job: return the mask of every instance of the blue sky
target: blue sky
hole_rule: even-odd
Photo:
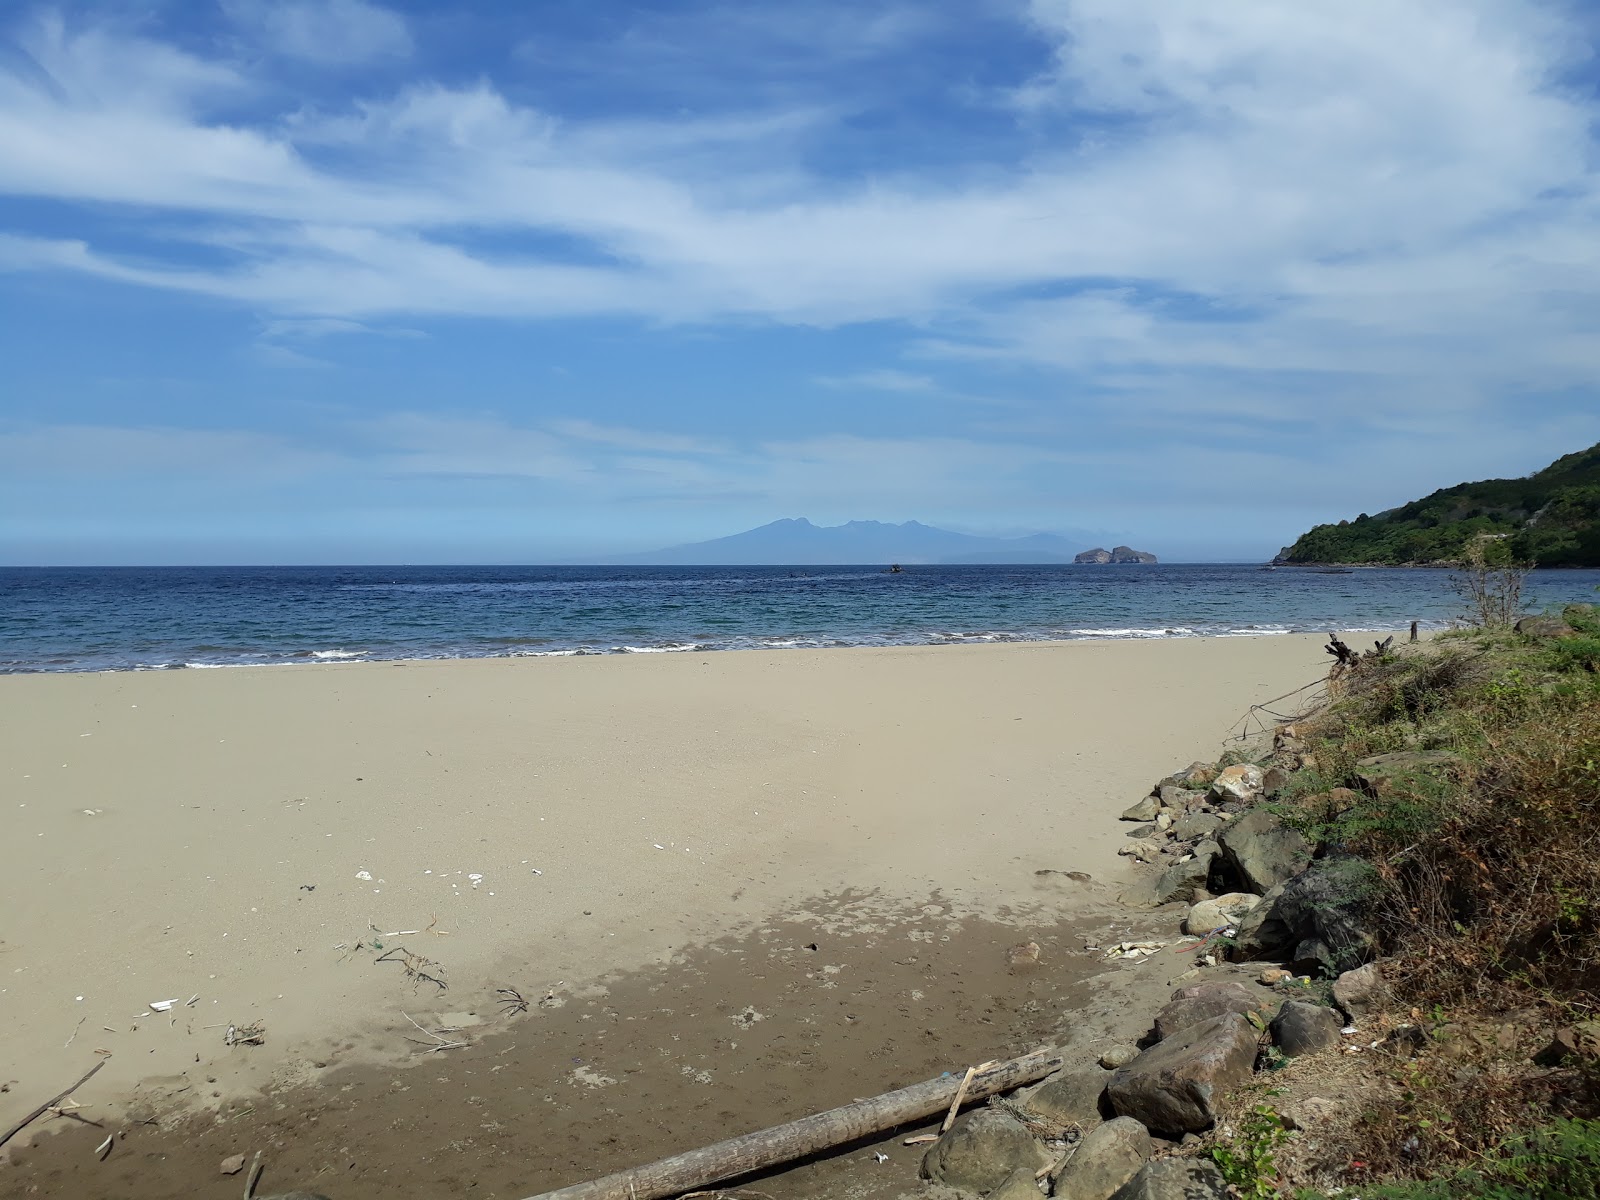
[[[715,537],[780,517],[910,519],[985,534],[1084,529],[1180,559],[1261,559],[1313,522],[1377,510],[1467,478],[1525,473],[1600,437],[1600,242],[1594,6],[1499,0],[1238,0],[1224,5],[1148,0],[448,3],[351,0],[110,0],[57,6],[6,5],[0,17],[0,563],[542,561]]]

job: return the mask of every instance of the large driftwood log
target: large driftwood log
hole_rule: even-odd
[[[595,1180],[547,1193],[529,1200],[659,1200],[794,1160],[933,1115],[948,1106],[962,1085],[962,1075],[946,1076],[807,1117],[778,1127],[748,1134]],[[966,1086],[965,1099],[976,1100],[1038,1080],[1062,1065],[1060,1052],[1048,1050],[994,1065],[974,1075]]]

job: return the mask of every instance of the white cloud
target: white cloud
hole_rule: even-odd
[[[283,55],[325,65],[360,64],[383,58],[405,57],[412,52],[412,40],[404,19],[390,10],[361,0],[222,0],[226,14],[266,48]]]
[[[893,319],[919,325],[937,352],[1036,363],[1084,376],[1130,411],[1200,404],[1257,412],[1286,375],[1318,378],[1310,392],[1339,411],[1374,419],[1399,396],[1443,409],[1502,404],[1521,389],[1588,385],[1600,363],[1592,316],[1600,275],[1593,100],[1560,85],[1580,38],[1555,8],[1509,0],[1336,0],[1179,7],[1150,0],[1034,0],[1029,19],[1057,48],[1051,69],[1009,95],[1035,147],[1005,166],[943,168],[840,180],[808,167],[792,138],[824,138],[843,114],[822,103],[696,119],[568,120],[515,103],[487,81],[460,88],[420,81],[386,98],[241,124],[218,119],[215,106],[249,83],[238,67],[97,28],[38,21],[21,34],[36,71],[0,70],[0,191],[193,218],[194,259],[180,240],[134,257],[95,240],[13,236],[0,241],[0,266],[75,272],[240,301],[283,321],[349,321],[408,314],[540,317],[611,313],[690,322],[749,316],[820,326]],[[387,11],[351,1],[236,9],[289,45],[314,19],[346,23],[322,45],[400,48],[405,28]],[[851,386],[919,390],[919,375],[886,371],[857,376]],[[881,46],[905,34],[906,9],[879,12]]]
[[[817,377],[816,381],[825,386],[838,389],[898,392],[927,392],[935,390],[937,386],[934,380],[928,376],[891,368],[879,368],[843,375]]]

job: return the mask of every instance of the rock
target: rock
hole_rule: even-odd
[[[1120,820],[1139,822],[1149,822],[1154,820],[1161,808],[1160,802],[1157,796],[1151,795],[1138,801],[1125,810],[1120,816]]]
[[[1153,836],[1157,831],[1157,827],[1153,824],[1135,825],[1132,829],[1128,830],[1126,836],[1130,838],[1147,838]]]
[[[1174,776],[1174,781],[1186,788],[1204,791],[1209,789],[1217,777],[1218,768],[1215,764],[1196,761],[1183,771]]]
[[[1263,894],[1299,873],[1310,856],[1311,848],[1298,832],[1283,825],[1277,816],[1258,808],[1227,824],[1217,836],[1223,855],[1248,890]]]
[[[1269,891],[1258,906],[1241,918],[1230,957],[1240,960],[1282,955],[1303,974],[1315,971],[1331,975],[1354,969],[1373,957],[1376,945],[1373,935],[1365,929],[1365,894],[1370,868],[1355,859],[1320,860],[1301,874]]]
[[[1076,554],[1073,560],[1075,564],[1091,564],[1102,565],[1109,564],[1112,560],[1111,552],[1099,547]]]
[[[1136,1047],[1124,1044],[1112,1047],[1104,1052],[1098,1060],[1100,1066],[1107,1070],[1113,1070],[1127,1065],[1139,1057],[1140,1052]]]
[[[219,1172],[224,1175],[233,1175],[242,1171],[246,1160],[244,1154],[236,1154],[223,1159],[219,1166]]]
[[[1208,1159],[1193,1158],[1164,1158],[1147,1162],[1131,1180],[1111,1196],[1109,1200],[1225,1200],[1231,1193],[1219,1168]]]
[[[1117,852],[1119,856],[1133,857],[1142,862],[1148,862],[1159,855],[1159,847],[1149,840],[1140,839],[1132,841],[1118,848]]]
[[[1116,564],[1155,564],[1158,560],[1154,554],[1136,550],[1124,545],[1120,545],[1113,548],[1110,554],[1110,562]]]
[[[1388,997],[1377,963],[1370,963],[1339,975],[1332,988],[1333,999],[1353,1023],[1383,1005]]]
[[[1135,1061],[1114,1071],[1107,1085],[1107,1098],[1116,1114],[1133,1117],[1154,1132],[1175,1137],[1208,1129],[1215,1123],[1217,1107],[1230,1091],[1251,1079],[1257,1048],[1257,1031],[1243,1015],[1231,1012],[1186,1028],[1142,1053]]]
[[[1001,1185],[990,1194],[989,1200],[1041,1200],[1042,1194],[1034,1173],[1026,1168],[1018,1168],[1010,1174]]]
[[[1572,1058],[1600,1059],[1600,1021],[1585,1021],[1571,1027],[1562,1027],[1557,1029],[1550,1044],[1535,1057],[1534,1061],[1541,1066],[1558,1066]]]
[[[1275,1045],[1288,1057],[1296,1057],[1322,1050],[1339,1042],[1343,1020],[1336,1010],[1305,1001],[1289,1000],[1282,1007],[1269,1028]]]
[[[1210,874],[1210,861],[1202,862],[1196,857],[1186,861],[1173,863],[1164,870],[1154,885],[1154,895],[1157,905],[1178,901],[1189,903],[1194,901],[1196,891],[1203,891]]]
[[[1156,1035],[1162,1042],[1187,1028],[1229,1013],[1244,1014],[1264,1011],[1270,1006],[1266,999],[1246,985],[1234,982],[1207,982],[1181,987],[1172,994],[1172,998],[1156,1015],[1154,1021]]]
[[[1196,843],[1192,852],[1196,860],[1207,863],[1208,871],[1214,873],[1217,865],[1217,860],[1221,854],[1220,846],[1215,840],[1208,838]]]
[[[1290,779],[1290,772],[1279,766],[1268,767],[1263,773],[1262,784],[1262,790],[1265,795],[1272,796],[1279,793],[1288,786]]]
[[[1462,766],[1459,756],[1445,751],[1400,751],[1364,758],[1357,761],[1357,775],[1364,790],[1380,798],[1399,787],[1409,785],[1415,787],[1418,782],[1430,778],[1436,779],[1456,774]]]
[[[1099,1126],[1086,1135],[1070,1158],[1052,1175],[1052,1195],[1059,1200],[1105,1200],[1135,1176],[1153,1151],[1151,1139],[1144,1125],[1130,1117],[1118,1117]]]
[[[1173,824],[1173,819],[1170,811],[1164,809],[1158,813],[1155,820],[1156,828],[1161,831],[1169,831]]]
[[[1161,804],[1170,809],[1179,810],[1186,808],[1193,793],[1175,784],[1168,782],[1163,782],[1157,786],[1154,793],[1158,798]]]
[[[1275,986],[1280,983],[1294,978],[1293,972],[1282,968],[1272,967],[1263,970],[1259,978],[1260,983],[1267,986]]]
[[[1100,1104],[1106,1084],[1106,1074],[1101,1068],[1092,1066],[1058,1071],[1040,1083],[1017,1094],[1015,1099],[1028,1113],[1047,1123],[1063,1129],[1092,1126],[1100,1121]]]
[[[1260,768],[1250,763],[1243,763],[1222,768],[1211,785],[1211,795],[1219,800],[1252,801],[1262,794],[1264,777]]]
[[[1015,1170],[1026,1169],[1036,1173],[1054,1159],[1018,1120],[998,1109],[986,1107],[963,1114],[940,1140],[928,1149],[922,1163],[922,1173],[925,1178],[962,1190],[983,1194],[998,1188]]]
[[[1175,839],[1186,841],[1206,838],[1216,833],[1224,824],[1223,819],[1214,814],[1201,812],[1184,816],[1173,823],[1171,831]]]
[[[1219,928],[1236,924],[1245,915],[1261,903],[1261,898],[1251,893],[1232,892],[1196,903],[1189,911],[1184,922],[1184,931],[1193,936],[1203,936]]]
[[[1553,639],[1573,637],[1577,635],[1577,631],[1562,618],[1544,615],[1534,615],[1521,618],[1514,625],[1515,632],[1535,639]]]

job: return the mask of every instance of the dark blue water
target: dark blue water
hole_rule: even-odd
[[[0,672],[57,671],[289,663],[333,660],[922,644],[1074,638],[1160,637],[1402,627],[1413,619],[1438,627],[1462,610],[1444,571],[1362,569],[1341,573],[1220,565],[1152,566],[910,566],[900,575],[875,567],[436,567],[0,569]],[[1536,572],[1529,588],[1536,606],[1594,598],[1600,571]]]

